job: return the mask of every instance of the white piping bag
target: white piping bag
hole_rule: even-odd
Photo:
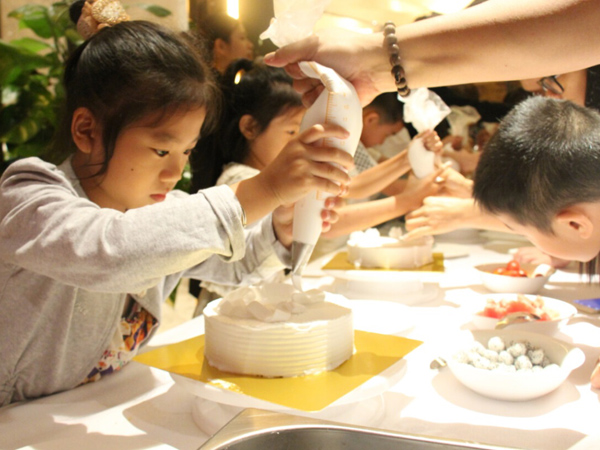
[[[300,127],[300,132],[316,124],[337,124],[349,131],[349,137],[345,139],[329,138],[323,139],[316,145],[340,148],[354,156],[362,130],[362,107],[354,87],[331,69],[314,62],[299,62],[300,69],[309,77],[321,80],[325,88],[311,107],[307,110]],[[321,232],[322,225],[321,212],[328,194],[321,192],[313,192],[296,203],[294,210],[292,254],[292,280],[297,289],[302,290],[301,275],[311,256]],[[270,38],[276,46],[286,45],[311,35],[315,23],[321,16],[330,0],[274,0],[275,17],[266,31],[261,34],[261,39]]]
[[[404,97],[398,96],[399,100],[404,101],[404,122],[411,122],[415,128],[419,133],[436,127],[451,111],[451,110],[436,93],[426,88],[418,88],[412,90],[408,96]],[[417,178],[424,178],[435,170],[435,154],[425,148],[422,138],[416,138],[411,141],[408,147],[408,159],[414,173]]]
[[[339,148],[354,156],[362,131],[362,106],[353,86],[332,70],[313,62],[300,62],[300,68],[307,76],[321,79],[326,89],[321,93],[315,102],[307,111],[302,121],[300,129],[302,131],[316,124],[337,124],[349,131],[350,135],[347,139],[329,138],[322,139],[317,145]],[[321,232],[322,225],[321,212],[324,207],[324,200],[331,195],[321,192],[313,192],[296,203],[294,210],[292,254],[292,278],[295,286],[301,290],[301,274],[311,256]]]

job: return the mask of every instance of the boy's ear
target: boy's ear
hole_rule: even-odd
[[[594,230],[594,223],[589,214],[587,214],[585,209],[577,208],[568,208],[558,213],[555,219],[559,227],[563,227],[564,230],[568,232],[574,233],[581,239],[586,240],[592,237]]]
[[[244,114],[240,119],[239,124],[239,129],[242,134],[247,140],[251,140],[255,139],[258,135],[258,129],[256,122],[252,116],[248,114]]]
[[[379,113],[373,110],[369,109],[365,109],[364,111],[363,109],[363,126],[375,125],[379,123],[380,121],[380,117]]]
[[[80,107],[74,111],[71,126],[71,132],[74,142],[80,151],[87,154],[91,154],[93,150],[97,146],[101,139],[101,134],[98,125],[98,123],[94,115],[88,108]]]

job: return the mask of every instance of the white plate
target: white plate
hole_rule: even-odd
[[[422,281],[418,272],[404,271],[351,270],[327,270],[327,274],[335,278],[335,282],[329,286],[321,287],[330,292],[340,294],[350,299],[391,301],[407,305],[414,305],[428,302],[436,298],[439,292],[439,285],[435,283],[426,283]]]
[[[437,298],[440,290],[438,283],[423,283],[421,290],[405,292],[400,289],[370,289],[369,285],[346,280],[336,280],[328,289],[332,289],[332,292],[342,295],[352,300],[381,300],[389,302],[396,302],[400,304],[412,306],[427,303]]]
[[[511,324],[510,328],[535,332],[546,333],[553,333],[573,316],[577,313],[577,309],[569,303],[556,299],[548,297],[540,296],[544,302],[544,304],[547,308],[556,312],[558,316],[555,320],[545,321],[537,321],[525,323]],[[481,329],[493,329],[497,323],[498,319],[488,317],[476,314],[484,309],[487,299],[491,299],[495,301],[499,301],[503,299],[516,299],[518,294],[513,294],[508,293],[504,294],[490,294],[482,295],[480,304],[474,309],[472,321],[476,328]],[[530,299],[535,299],[538,295],[524,295]]]
[[[285,412],[293,414],[298,413],[298,409],[277,404],[251,396],[217,387],[176,374],[169,373],[175,382],[188,391],[197,396],[217,403],[244,408],[254,408]],[[325,411],[329,408],[357,403],[381,395],[400,380],[406,370],[406,362],[403,358],[379,374],[374,376],[321,410]]]
[[[496,231],[487,230],[480,232],[480,236],[489,240],[500,241],[507,241],[521,243],[524,245],[531,245],[531,243],[528,239],[523,236],[518,234]]]
[[[355,329],[376,333],[391,335],[396,335],[411,329],[414,325],[413,317],[409,307],[395,302],[374,300],[351,300],[349,305],[353,311],[353,317]]]
[[[464,257],[469,255],[468,249],[465,245],[448,243],[442,242],[444,243],[435,243],[432,251],[435,253],[442,253],[445,260],[446,259],[450,259]]]
[[[318,412],[308,412],[296,410],[292,411],[285,411],[285,413],[325,420],[335,421],[350,424],[373,427],[378,427],[385,417],[385,399],[380,395],[353,404],[336,406],[332,405]],[[192,406],[192,417],[197,426],[206,434],[212,436],[245,408],[214,402],[198,396]]]

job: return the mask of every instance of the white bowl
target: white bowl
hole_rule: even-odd
[[[499,292],[529,294],[534,294],[540,291],[547,281],[549,280],[550,276],[522,277],[514,277],[506,275],[500,275],[492,273],[495,269],[506,266],[506,263],[492,263],[475,266],[480,276],[483,285],[492,292]],[[521,268],[530,275],[537,266],[529,264],[520,264]]]
[[[582,350],[567,343],[541,334],[505,329],[503,330],[478,330],[463,333],[449,344],[450,351],[444,353],[448,366],[454,375],[463,385],[484,396],[495,399],[513,401],[523,401],[538,398],[555,390],[564,382],[572,371],[583,364],[585,356]],[[469,348],[473,341],[477,341],[486,346],[489,339],[497,335],[507,341],[527,341],[536,347],[542,348],[552,363],[556,363],[559,367],[554,370],[546,369],[536,372],[528,371],[506,372],[476,368],[468,364],[456,361],[453,356],[462,350]]]
[[[553,334],[561,326],[577,313],[576,307],[569,303],[556,299],[544,296],[540,296],[544,303],[545,309],[550,310],[556,313],[556,317],[552,320],[542,321],[536,321],[521,323],[515,323],[510,325],[511,329]],[[485,306],[488,299],[499,301],[503,299],[510,300],[516,299],[519,294],[509,294],[489,294],[481,296],[481,303],[475,310],[472,321],[476,328],[481,329],[494,329],[495,326],[499,319],[485,316],[478,314]],[[523,295],[532,301],[539,296],[534,295]]]
[[[382,236],[372,240],[368,245],[355,243],[351,239],[347,244],[349,262],[359,267],[364,268],[405,269],[412,269],[420,267],[433,261],[432,249],[434,241],[433,236],[427,236],[408,242],[404,242],[392,237]]]

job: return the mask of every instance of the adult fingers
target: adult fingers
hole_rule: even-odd
[[[313,60],[317,49],[319,40],[314,34],[312,36],[282,47],[276,51],[265,55],[264,60],[265,63],[276,67],[283,67],[296,62],[307,60]]]

